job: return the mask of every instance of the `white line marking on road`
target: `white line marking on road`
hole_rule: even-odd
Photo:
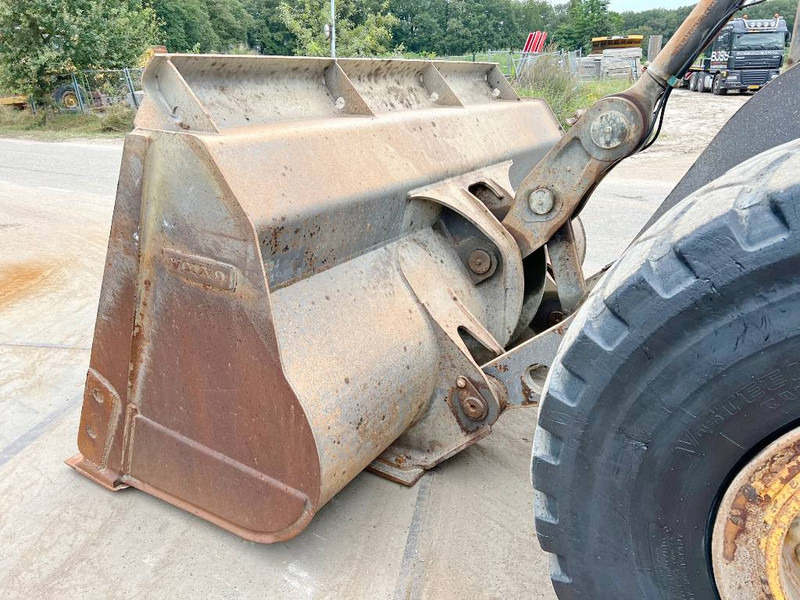
[[[71,147],[106,150],[113,151],[122,151],[122,144],[117,145],[97,143],[96,144],[90,143],[46,141],[6,138],[0,137],[0,144],[7,143],[25,145],[41,145],[54,146]]]
[[[62,193],[73,193],[73,191],[61,188],[58,188],[46,186],[37,186],[37,189],[39,189],[57,192]]]

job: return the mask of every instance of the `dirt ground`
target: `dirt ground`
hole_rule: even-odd
[[[120,143],[48,143],[0,139],[0,598],[398,598],[502,598],[553,599],[546,556],[538,549],[533,528],[529,457],[537,413],[532,409],[515,411],[503,416],[490,437],[436,468],[411,490],[363,472],[321,512],[303,534],[288,542],[267,547],[246,542],[180,510],[134,490],[110,493],[74,473],[61,462],[76,451],[75,440],[121,152]],[[594,271],[616,258],[728,118],[748,99],[744,97],[718,97],[678,91],[670,103],[662,139],[650,150],[621,164],[601,185],[583,214],[588,240],[587,271]]]

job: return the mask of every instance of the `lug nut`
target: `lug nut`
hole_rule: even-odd
[[[468,266],[472,272],[478,275],[486,274],[491,268],[491,256],[487,251],[480,249],[475,249],[470,255],[468,261]]]
[[[547,188],[538,188],[529,194],[528,204],[532,212],[538,215],[545,215],[549,213],[553,210],[555,203],[555,197],[552,191]]]
[[[465,415],[470,419],[474,421],[480,421],[486,418],[488,414],[488,406],[485,400],[482,398],[474,396],[465,396],[460,399],[461,407]]]

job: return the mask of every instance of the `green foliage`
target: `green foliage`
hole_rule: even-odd
[[[552,32],[566,13],[564,7],[554,6],[543,0],[390,0],[390,11],[399,19],[392,32],[394,43],[412,53],[433,52],[439,55],[460,55],[481,52],[491,49],[520,49],[530,31],[543,30]]]
[[[554,36],[554,41],[558,42],[562,47],[572,50],[582,48],[587,51],[591,49],[591,38],[611,35],[619,27],[620,21],[619,16],[615,13],[611,13],[608,8],[609,0],[573,0],[570,5],[566,20],[557,29]]]
[[[663,35],[665,45],[692,10],[692,5],[679,8],[670,10],[664,9],[654,9],[638,12],[625,12],[620,15],[620,21],[614,33],[622,35],[638,34],[644,36],[642,49],[646,53],[650,35]]]
[[[281,18],[279,10],[280,0],[247,0],[246,7],[253,20],[251,29],[248,33],[248,44],[262,54],[273,55],[291,55],[296,53],[297,43],[295,38]]]
[[[391,49],[392,35],[392,27],[397,23],[397,19],[387,11],[389,5],[359,0],[340,0],[336,5],[336,32],[337,56],[374,56],[388,53]],[[330,21],[329,4],[322,0],[306,0],[294,6],[282,1],[278,8],[283,23],[296,40],[295,52],[300,55],[315,56],[325,56],[330,54],[330,42],[324,36],[324,25]]]
[[[254,27],[253,19],[240,0],[205,0],[213,28],[220,41],[218,50],[226,51],[236,46],[247,42],[248,32]]]
[[[130,107],[121,104],[110,106],[103,114],[93,113],[88,114],[76,113],[56,113],[40,109],[36,115],[27,110],[17,110],[0,106],[0,135],[12,135],[16,137],[26,137],[49,140],[54,140],[84,137],[117,137],[132,130],[134,113]]]
[[[569,72],[561,68],[557,58],[543,57],[530,65],[525,71],[520,73],[516,83],[517,90],[520,95],[526,97],[540,98],[546,100],[562,124],[562,126],[566,126],[566,121],[580,108],[579,101],[581,81]]]
[[[629,81],[622,79],[607,79],[600,81],[582,81],[575,75],[560,67],[556,57],[542,57],[521,73],[515,83],[516,90],[521,97],[545,99],[564,128],[569,128],[570,120],[579,110],[587,108],[603,97],[623,91],[631,85]]]
[[[102,115],[100,127],[102,132],[115,133],[126,133],[133,130],[135,113],[127,104],[120,103],[109,106]]]
[[[170,52],[226,52],[239,45],[248,43],[250,33],[255,27],[255,20],[241,0],[149,0],[161,26],[160,39]]]
[[[0,5],[0,74],[3,78],[0,87],[11,92],[31,95],[40,102],[44,100],[55,75],[70,71],[95,67],[113,68],[131,65],[155,39],[156,33],[155,15],[151,9],[143,6],[136,0],[1,0]]]
[[[159,0],[152,3],[161,26],[161,40],[168,50],[174,52],[209,51],[219,43],[219,39],[214,30],[204,0]]]
[[[505,44],[504,29],[511,14],[505,11],[502,2],[486,2],[479,0],[453,0],[448,3],[449,11],[447,15],[445,34],[445,43],[448,50],[457,54],[468,52],[475,52],[491,48],[502,48]]]

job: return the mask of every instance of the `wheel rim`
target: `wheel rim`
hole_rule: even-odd
[[[796,429],[775,441],[760,453],[737,474],[724,496],[715,520],[712,541],[712,559],[715,581],[722,600],[741,600],[764,597],[780,600],[800,600],[800,429]]]
[[[74,92],[66,92],[62,97],[62,103],[65,107],[69,109],[75,109],[78,105],[77,98]]]

